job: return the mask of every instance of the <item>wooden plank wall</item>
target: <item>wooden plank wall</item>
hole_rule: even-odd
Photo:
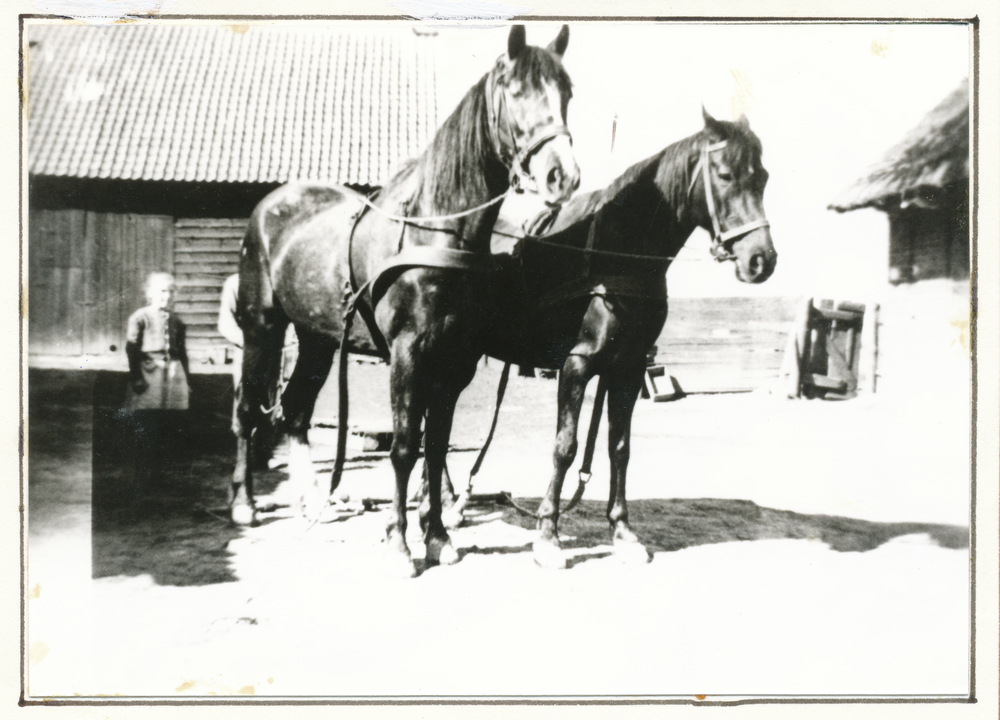
[[[130,313],[145,304],[144,285],[146,276],[153,271],[173,271],[173,218],[164,216],[99,213],[73,209],[33,210],[29,214],[29,278],[28,283],[29,353],[39,355],[94,355],[123,354],[127,319]]]
[[[246,218],[227,219],[179,218],[175,223],[174,271],[178,286],[175,308],[188,327],[188,352],[193,366],[206,362],[223,364],[229,344],[217,331],[218,310],[222,285],[228,276],[238,271],[239,251],[247,222]]]
[[[247,219],[195,219],[98,213],[75,210],[32,210],[29,222],[29,350],[31,354],[75,356],[84,353],[124,358],[124,334],[128,314],[145,303],[143,284],[150,271],[173,271],[178,283],[176,310],[188,326],[188,348],[194,369],[207,362],[223,365],[229,345],[216,331],[220,292],[225,278],[238,270],[239,251]],[[786,298],[671,298],[668,322],[658,342],[658,362],[665,363],[686,392],[755,388],[777,376],[798,297]]]
[[[87,213],[79,210],[62,211],[32,211],[29,216],[28,241],[29,274],[27,300],[29,352],[59,355],[79,355],[83,350],[83,310],[84,292],[83,269],[83,243]]]
[[[790,328],[794,318],[798,297],[732,298],[670,298],[668,320],[657,344],[656,362],[664,364],[686,392],[714,392],[728,390],[751,390],[759,388],[778,377]]]

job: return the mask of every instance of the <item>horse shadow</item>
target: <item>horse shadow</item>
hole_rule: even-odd
[[[868,552],[895,538],[913,534],[927,534],[939,547],[959,550],[969,548],[969,528],[960,526],[913,522],[880,522],[830,515],[811,515],[763,507],[749,500],[725,499],[642,499],[629,502],[630,525],[652,553],[675,552],[695,546],[730,542],[781,539],[801,539],[820,540],[835,552]],[[574,555],[569,561],[570,565],[604,557],[611,553],[596,549],[610,543],[605,503],[600,501],[582,501],[574,511],[560,518],[561,545],[567,550],[592,548],[594,552]],[[509,507],[503,511],[503,521],[521,528],[534,529],[536,521]],[[538,502],[527,501],[530,507]]]

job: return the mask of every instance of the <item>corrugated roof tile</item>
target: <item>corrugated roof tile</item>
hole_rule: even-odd
[[[222,26],[160,23],[110,26],[28,25],[28,165],[31,174],[83,177],[258,182],[309,179],[380,185],[402,161],[422,151],[435,129],[437,114],[433,67],[433,38],[416,37],[406,28],[323,27],[253,25],[243,34]]]

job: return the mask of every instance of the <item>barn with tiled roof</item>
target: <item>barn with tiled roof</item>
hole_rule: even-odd
[[[189,325],[189,349],[198,362],[223,362],[224,346],[215,328],[219,289],[226,275],[235,272],[240,238],[251,209],[269,191],[290,180],[327,180],[366,190],[385,182],[400,163],[424,150],[438,124],[433,36],[419,35],[407,26],[352,24],[200,24],[159,22],[95,27],[76,24],[26,24],[25,90],[29,185],[29,352],[38,358],[57,356],[122,361],[124,325],[129,313],[142,304],[142,282],[154,269],[174,272],[179,284],[177,308]]]

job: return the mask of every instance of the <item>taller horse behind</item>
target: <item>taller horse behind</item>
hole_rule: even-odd
[[[488,244],[501,199],[514,183],[534,191],[551,204],[566,201],[579,186],[579,175],[565,118],[572,85],[560,61],[569,40],[566,25],[546,49],[526,45],[524,26],[512,27],[506,53],[464,97],[422,156],[405,167],[370,200],[338,184],[296,183],[283,186],[266,197],[253,212],[242,246],[238,314],[245,341],[242,394],[234,424],[238,447],[232,490],[232,519],[241,524],[254,522],[250,439],[265,410],[267,382],[276,369],[286,324],[294,323],[300,344],[296,367],[280,402],[290,442],[289,469],[305,512],[314,517],[326,503],[332,488],[319,484],[310,462],[307,434],[316,398],[328,377],[336,348],[389,359],[394,435],[390,454],[397,481],[388,529],[388,546],[403,575],[415,574],[405,538],[407,482],[420,450],[422,421],[431,502],[422,516],[428,563],[458,560],[441,519],[440,483],[458,393],[472,380],[484,343],[490,297],[482,278],[492,267]],[[346,383],[342,383],[340,424],[346,425]],[[356,309],[364,322],[349,323]],[[340,442],[338,462],[343,463],[343,446]]]
[[[509,274],[506,286],[497,293],[497,310],[487,354],[515,364],[560,370],[558,385],[558,423],[551,481],[537,512],[539,534],[533,546],[536,563],[548,567],[565,567],[557,532],[561,487],[577,452],[578,423],[587,383],[599,375],[598,398],[607,395],[610,494],[607,511],[615,552],[626,560],[649,561],[649,554],[629,526],[626,498],[626,473],[630,455],[630,423],[646,366],[647,352],[662,331],[667,315],[666,269],[697,226],[711,232],[713,254],[719,261],[733,261],[739,281],[760,284],[771,276],[777,260],[762,202],[768,174],[761,163],[762,146],[744,117],[735,123],[716,120],[704,112],[704,130],[631,167],[605,190],[576,197],[563,208],[547,236],[525,238],[519,250],[520,269]]]

